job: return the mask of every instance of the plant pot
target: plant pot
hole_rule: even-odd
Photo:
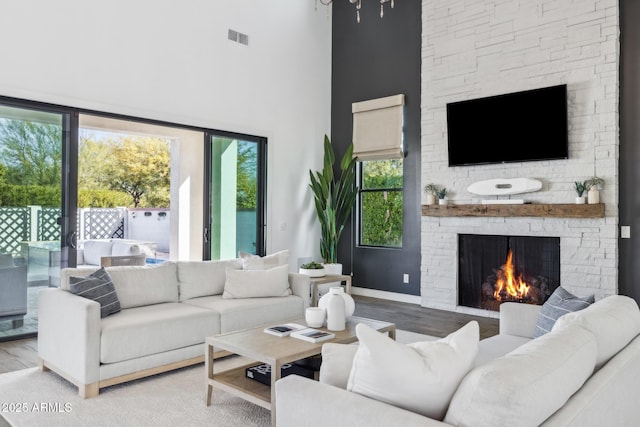
[[[427,194],[426,199],[426,205],[432,205],[436,204],[436,199],[434,195],[432,194]]]
[[[326,275],[326,270],[325,268],[317,269],[309,269],[299,268],[299,274],[303,274],[308,276],[311,277],[322,277]]]
[[[577,196],[575,200],[575,203],[578,204],[585,204],[586,202],[586,197],[584,196]]]
[[[444,198],[446,199],[439,199],[439,205],[443,205],[444,206],[448,205],[448,199]]]
[[[594,187],[592,187],[588,192],[587,196],[588,202],[588,204],[597,204],[600,202],[599,199],[599,190],[598,190]]]

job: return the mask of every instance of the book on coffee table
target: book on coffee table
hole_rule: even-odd
[[[302,330],[307,328],[306,326],[298,324],[292,323],[287,323],[285,324],[275,325],[264,329],[264,332],[274,335],[282,337],[289,336],[292,332]]]
[[[335,337],[335,334],[329,332],[311,328],[307,328],[302,330],[293,332],[291,333],[291,337],[315,343],[331,339]]]

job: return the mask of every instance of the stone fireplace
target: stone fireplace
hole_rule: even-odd
[[[499,305],[504,301],[526,303],[539,305],[544,303],[560,283],[560,239],[556,237],[547,237],[458,234],[458,302],[460,306],[499,311]]]
[[[421,306],[498,318],[498,312],[459,304],[459,273],[458,268],[459,234],[546,237],[560,238],[560,284],[576,295],[595,294],[596,299],[617,293],[618,259],[618,105],[619,95],[618,5],[614,0],[599,2],[578,0],[569,7],[563,2],[538,3],[511,1],[499,4],[490,0],[483,0],[453,7],[447,3],[423,1],[421,129],[421,187],[431,183],[449,189],[449,207],[439,216],[422,213],[421,229]],[[549,86],[567,83],[569,156],[567,160],[560,160],[448,167],[447,103]],[[503,214],[489,215],[478,214],[456,215],[450,212],[458,205],[481,207],[481,198],[466,190],[473,183],[490,178],[538,178],[543,184],[540,191],[520,195],[529,205],[522,205],[527,212],[512,213],[516,206],[508,207]],[[575,202],[574,183],[596,175],[606,180],[599,199],[606,207],[603,216],[586,216],[530,214],[537,207],[552,210]],[[516,131],[513,137],[514,145],[521,141]],[[483,140],[476,144],[482,150]],[[427,201],[423,191],[422,204]]]

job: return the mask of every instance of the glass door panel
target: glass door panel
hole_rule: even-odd
[[[205,238],[205,259],[228,259],[237,257],[239,251],[261,255],[264,251],[264,190],[264,150],[266,139],[227,134],[213,134],[208,136],[210,143],[207,169],[208,177],[208,212],[205,216]]]
[[[63,215],[63,159],[69,155],[63,150],[69,146],[71,116],[65,113],[45,111],[4,103],[0,99],[0,341],[36,334],[37,330],[37,293],[42,288],[59,286],[60,268],[68,264],[67,236],[70,221],[68,209]]]

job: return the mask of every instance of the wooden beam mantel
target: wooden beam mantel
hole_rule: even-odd
[[[605,215],[605,205],[601,203],[599,204],[541,204],[534,203],[530,204],[497,204],[493,205],[471,204],[465,204],[457,205],[453,204],[445,205],[422,205],[422,216],[445,217],[544,217],[567,218],[603,218]]]

